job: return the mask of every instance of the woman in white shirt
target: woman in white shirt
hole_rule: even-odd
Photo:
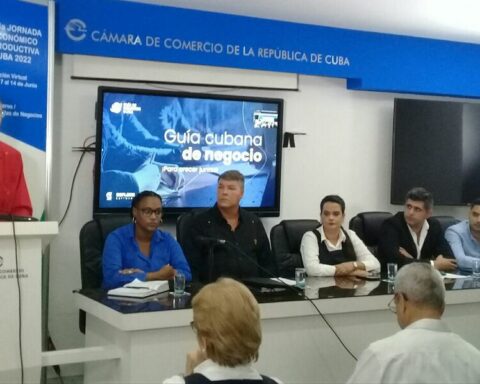
[[[373,255],[358,236],[351,230],[346,230],[342,228],[345,216],[345,202],[339,195],[328,195],[322,199],[320,206],[321,224],[316,230],[305,233],[302,239],[301,246],[301,253],[304,266],[309,276],[357,276],[361,277],[366,276],[369,271],[380,272],[380,263]]]

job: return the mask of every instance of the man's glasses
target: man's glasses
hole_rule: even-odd
[[[141,208],[140,211],[143,216],[150,217],[151,217],[153,213],[156,217],[160,217],[162,214],[162,209]]]
[[[397,312],[397,308],[395,299],[401,296],[404,302],[408,301],[408,298],[406,294],[401,292],[396,292],[393,297],[388,304],[388,309],[392,312],[396,314]]]
[[[388,306],[388,309],[392,312],[396,314],[397,312],[397,310],[395,300],[395,295],[389,302],[387,306]]]
[[[193,320],[192,322],[191,320],[190,325],[194,333],[197,333],[197,330],[195,326],[195,322]]]

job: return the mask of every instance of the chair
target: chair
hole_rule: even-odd
[[[130,222],[131,218],[128,216],[112,216],[114,215],[94,219],[83,225],[79,234],[80,250],[81,277],[82,289],[93,289],[101,287],[103,278],[102,269],[102,257],[105,240],[109,233],[115,229]],[[79,327],[81,332],[85,334],[85,312],[80,309],[79,318]]]
[[[438,220],[442,228],[442,230],[444,233],[446,229],[452,225],[456,224],[460,222],[461,221],[451,216],[432,216],[432,218]]]
[[[186,249],[184,247],[188,234],[190,228],[196,215],[203,210],[192,210],[182,214],[177,217],[176,226],[176,238],[182,249]]]
[[[305,233],[314,229],[321,224],[316,220],[304,219],[299,219],[297,220],[284,220],[271,228],[270,235],[272,250],[274,256],[277,264],[277,268],[280,276],[289,277],[293,277],[295,274],[295,267],[303,267],[302,258],[300,252],[300,246],[302,238]]]
[[[353,230],[375,256],[377,257],[377,250],[380,231],[382,225],[384,221],[392,216],[391,212],[374,211],[369,212],[363,212],[359,213],[350,220],[349,225],[349,229]]]
[[[207,208],[201,208],[199,209],[194,209],[188,212],[182,214],[178,216],[176,223],[176,237],[177,241],[185,252],[185,247],[186,241],[189,231],[194,219],[199,213],[204,212]]]
[[[195,218],[198,214],[207,210],[206,208],[200,208],[198,209],[194,209],[188,212],[182,214],[177,217],[176,226],[176,237],[177,241],[180,245],[191,268],[193,264],[189,250],[190,248],[187,244],[187,239],[189,235],[191,226]],[[196,276],[193,278],[196,279]]]

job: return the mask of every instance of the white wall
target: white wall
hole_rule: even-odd
[[[233,90],[222,92],[229,94],[284,98],[285,102],[284,130],[306,132],[307,136],[296,136],[297,147],[283,150],[281,218],[263,219],[267,230],[282,219],[318,217],[320,200],[325,194],[336,193],[345,198],[347,205],[347,220],[358,212],[369,210],[386,210],[394,212],[402,207],[389,205],[393,100],[396,95],[391,94],[358,92],[345,90],[345,80],[317,77],[299,76],[299,91],[281,91]],[[53,165],[50,219],[60,219],[67,205],[71,181],[81,153],[71,151],[73,146],[81,146],[86,137],[95,134],[95,122],[94,115],[97,86],[102,85],[115,85],[127,87],[153,87],[145,85],[71,79],[74,57],[65,55],[56,57],[53,141]],[[80,263],[78,236],[81,226],[92,217],[94,155],[87,153],[78,173],[73,199],[68,215],[51,247],[50,274],[49,330],[58,349],[79,347],[83,345],[83,336],[78,330],[78,312],[72,303],[72,290],[80,288]],[[172,82],[195,72],[195,67],[175,65],[179,74]],[[463,208],[439,208],[434,213],[463,216]],[[75,374],[81,371],[81,366],[64,366],[63,374]],[[206,87],[182,87],[191,91],[208,92]],[[141,65],[136,64],[131,67],[132,74],[142,71]],[[200,71],[214,73],[219,69],[202,67]],[[82,65],[88,65],[88,60],[84,60]],[[173,225],[166,229],[173,232]],[[176,88],[169,85],[168,89]]]

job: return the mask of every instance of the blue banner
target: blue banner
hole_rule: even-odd
[[[352,89],[434,94],[473,97],[480,96],[479,79],[480,49],[478,45],[350,30],[176,8],[118,0],[57,0],[57,51],[63,53],[117,57],[137,59],[295,73],[346,78],[348,87]]]
[[[0,15],[0,99],[3,103],[5,116],[2,123],[1,132],[41,150],[45,151],[46,141],[47,78],[48,70],[48,7],[14,0],[2,0],[2,11]]]

